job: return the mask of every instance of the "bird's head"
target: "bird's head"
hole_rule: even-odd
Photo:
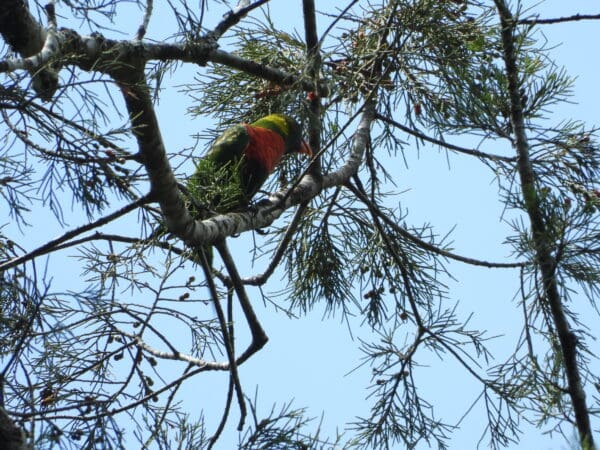
[[[293,119],[288,116],[281,114],[270,114],[253,123],[252,125],[264,128],[267,128],[281,135],[284,140],[286,145],[284,153],[286,154],[295,152],[305,154],[312,158],[313,153],[309,145],[303,140],[301,126]]]

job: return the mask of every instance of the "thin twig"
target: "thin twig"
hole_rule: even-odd
[[[477,266],[481,266],[491,268],[519,268],[530,264],[526,262],[504,263],[484,261],[456,254],[442,249],[415,236],[407,230],[401,227],[387,215],[382,213],[372,202],[367,196],[364,191],[347,182],[346,187],[352,191],[369,209],[373,208],[377,217],[385,222],[385,224],[391,228],[401,236],[414,243],[423,249],[441,256],[468,264]]]
[[[334,19],[328,26],[324,32],[319,40],[319,46],[320,46],[329,33],[338,22],[343,19],[345,15],[359,0],[353,0],[338,14],[336,14]]]
[[[264,284],[274,272],[289,245],[302,218],[307,207],[307,203],[303,203],[298,208],[279,243],[271,261],[265,271],[261,274],[248,279],[243,280],[244,284],[259,286]]]
[[[43,255],[49,253],[58,247],[76,236],[93,229],[104,225],[136,209],[149,201],[150,196],[146,195],[110,214],[90,223],[76,228],[65,233],[61,236],[48,242],[41,246],[23,255],[0,264],[0,272],[16,266]]]
[[[379,113],[376,114],[376,119],[380,120],[413,136],[424,141],[432,143],[456,152],[478,157],[481,158],[513,163],[516,161],[516,157],[508,157],[482,152],[478,150],[466,148],[445,142],[445,141],[431,137],[409,127],[405,126],[390,118]]]
[[[540,25],[562,23],[577,21],[588,20],[596,20],[600,19],[600,14],[574,14],[576,15],[555,18],[541,19],[537,18],[529,19],[520,19],[516,21],[517,24]]]

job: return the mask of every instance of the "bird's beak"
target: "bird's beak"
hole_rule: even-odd
[[[309,145],[305,142],[307,141],[302,140],[300,144],[300,148],[298,151],[298,153],[305,154],[310,157],[314,156],[313,155],[313,152]]]

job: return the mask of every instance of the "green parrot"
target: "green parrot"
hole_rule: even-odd
[[[198,161],[195,172],[188,181],[187,188],[188,194],[193,200],[191,207],[192,214],[198,219],[203,219],[215,213],[224,213],[245,209],[284,155],[292,153],[299,153],[312,156],[312,150],[302,138],[301,126],[293,118],[280,114],[272,114],[262,118],[251,124],[239,124],[231,127],[215,140],[207,154]]]

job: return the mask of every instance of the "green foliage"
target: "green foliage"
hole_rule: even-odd
[[[309,311],[319,300],[325,300],[327,305],[326,310],[332,312],[339,307],[345,310],[349,301],[352,301],[351,286],[351,281],[344,270],[346,258],[350,257],[341,235],[337,232],[332,235],[329,224],[327,220],[316,221],[317,217],[321,215],[318,211],[313,210],[305,215],[304,226],[300,235],[293,243],[292,250],[288,252],[287,265],[288,278],[292,288],[291,295],[291,304],[304,312]]]
[[[3,175],[0,185],[0,195],[7,200],[12,216],[23,224],[28,224],[31,211],[38,207],[48,208],[60,223],[64,223],[64,206],[72,202],[82,209],[89,218],[105,209],[113,198],[132,199],[135,195],[131,188],[136,176],[127,164],[134,157],[116,144],[130,129],[126,127],[116,125],[108,119],[105,111],[106,101],[110,101],[110,96],[101,99],[98,91],[104,91],[107,80],[102,78],[91,80],[85,88],[76,83],[69,83],[66,88],[69,98],[60,96],[53,101],[52,107],[47,107],[29,98],[25,79],[16,76],[14,81],[0,87],[4,126],[0,133],[0,140],[3,144],[0,153],[0,171]]]
[[[219,165],[214,161],[209,158],[202,158],[197,161],[195,172],[188,180],[187,189],[192,200],[191,205],[192,210],[197,218],[204,218],[202,208],[208,209],[208,211],[225,213],[240,207],[245,202],[241,174],[242,174],[241,167],[243,163],[242,158],[224,165]]]
[[[197,105],[190,110],[191,114],[200,116],[213,115],[225,126],[236,124],[242,122],[251,123],[260,118],[272,113],[280,113],[289,115],[302,123],[306,115],[307,103],[298,83],[282,86],[224,65],[213,65],[204,76],[196,78],[197,84],[186,87],[192,97],[197,99]],[[232,36],[236,49],[232,54],[265,67],[273,67],[285,72],[302,75],[305,63],[304,44],[301,39],[283,32],[266,16],[264,22],[260,21],[254,22],[250,28],[240,26],[235,29]]]
[[[259,450],[267,448],[278,450],[324,450],[334,448],[340,443],[340,437],[332,441],[320,438],[320,423],[315,432],[308,432],[308,428],[313,428],[314,419],[306,417],[306,410],[303,408],[293,409],[291,402],[283,405],[278,411],[273,407],[267,417],[259,418],[256,411],[256,399],[251,403],[253,423],[244,433],[239,446],[239,450]]]

